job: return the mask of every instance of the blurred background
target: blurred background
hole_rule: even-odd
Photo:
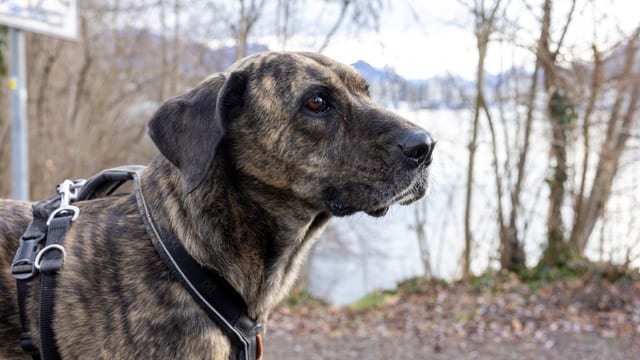
[[[62,179],[87,177],[104,168],[129,163],[146,163],[157,153],[146,134],[146,123],[156,108],[167,98],[187,91],[209,74],[223,70],[240,57],[267,50],[303,50],[320,52],[351,65],[369,81],[374,99],[428,129],[438,141],[430,196],[411,206],[393,208],[384,219],[372,219],[363,214],[335,220],[312,252],[298,288],[333,305],[345,306],[376,292],[397,288],[399,282],[472,279],[494,273],[513,274],[520,279],[554,279],[586,273],[596,265],[635,275],[640,264],[640,3],[634,0],[460,0],[456,1],[404,0],[87,0],[79,2],[79,40],[69,41],[28,33],[26,39],[28,91],[30,197],[35,200],[47,196]],[[3,82],[0,107],[0,196],[11,197],[10,122],[7,100],[7,29],[0,31],[0,62]],[[632,303],[632,314],[640,324],[640,305]],[[640,326],[629,331],[640,333]]]

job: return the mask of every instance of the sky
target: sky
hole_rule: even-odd
[[[379,32],[355,31],[352,26],[343,26],[333,39],[324,54],[350,64],[361,59],[377,67],[392,68],[405,78],[422,79],[440,75],[454,74],[472,80],[475,73],[477,57],[472,18],[469,11],[459,1],[419,0],[385,1],[386,6],[381,13]],[[599,0],[589,1],[579,0],[574,15],[574,21],[566,40],[568,51],[563,54],[566,60],[587,56],[594,41],[603,49],[621,39],[620,32],[628,34],[638,25],[640,18],[640,0]],[[509,4],[508,17],[516,22],[520,30],[514,33],[516,40],[502,43],[495,42],[489,49],[487,67],[488,73],[497,73],[511,66],[531,63],[532,53],[531,49],[539,32],[537,25],[541,8],[538,4],[526,6],[532,1],[518,0],[504,1]],[[335,19],[337,8],[323,1],[313,1],[303,10],[316,18],[306,21],[307,26],[296,30],[301,34],[288,40],[286,50],[316,50],[321,42],[323,29]],[[569,0],[555,1],[556,7],[552,26],[558,33],[569,10]],[[260,39],[274,49],[281,47],[275,37],[264,36]]]

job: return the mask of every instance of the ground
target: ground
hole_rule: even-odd
[[[338,308],[324,305],[316,301],[303,301],[298,305],[285,304],[271,316],[265,341],[265,359],[532,359],[640,359],[640,279],[635,272],[633,276],[617,276],[613,282],[604,273],[592,273],[579,277],[546,282],[540,281],[524,282],[511,275],[487,276],[453,284],[431,281],[415,280],[404,284],[395,292],[375,294],[348,308]]]

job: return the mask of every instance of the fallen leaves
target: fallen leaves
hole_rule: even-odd
[[[606,339],[626,339],[635,344],[640,336],[640,280],[624,280],[613,283],[600,279],[573,279],[533,284],[520,282],[515,276],[498,276],[487,283],[458,282],[453,285],[435,281],[424,282],[419,286],[413,285],[410,292],[399,291],[395,294],[386,296],[385,301],[367,309],[336,308],[316,303],[281,308],[270,317],[269,330],[271,334],[288,334],[297,336],[315,333],[323,333],[333,340],[344,337],[415,338],[431,343],[432,352],[440,353],[449,346],[464,348],[471,342],[482,343],[516,343],[523,339],[537,343],[541,347],[548,350],[561,346],[558,339],[559,334],[594,334]]]

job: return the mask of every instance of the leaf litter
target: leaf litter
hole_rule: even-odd
[[[632,276],[612,281],[592,274],[548,282],[524,282],[512,274],[502,273],[449,284],[440,281],[415,280],[401,284],[396,292],[373,294],[383,300],[372,301],[369,307],[333,307],[318,301],[308,300],[293,306],[283,305],[271,315],[265,340],[266,358],[277,359],[487,359],[640,359],[640,278],[635,272]]]

